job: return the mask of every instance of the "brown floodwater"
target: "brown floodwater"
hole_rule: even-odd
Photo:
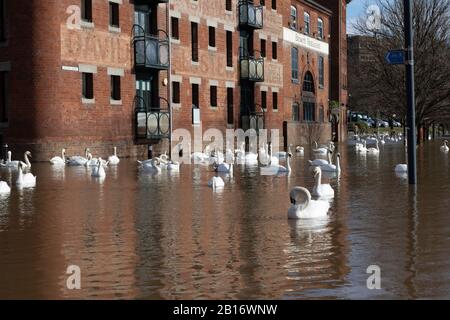
[[[183,165],[179,174],[150,174],[142,172],[132,160],[123,160],[117,168],[108,167],[106,179],[102,183],[95,179],[83,168],[69,167],[60,169],[45,163],[34,164],[32,170],[39,181],[34,189],[19,190],[14,185],[10,196],[0,196],[0,298],[71,299],[75,298],[204,299],[261,299],[372,298],[379,299],[450,298],[450,155],[439,152],[440,141],[426,143],[418,148],[418,185],[416,191],[394,173],[394,165],[406,162],[403,144],[384,145],[379,156],[358,156],[349,145],[340,145],[342,173],[339,179],[329,180],[337,194],[331,205],[329,219],[314,221],[288,221],[289,191],[293,186],[305,186],[311,190],[314,181],[308,169],[309,149],[304,157],[294,156],[291,176],[260,176],[257,167],[235,166],[234,178],[224,177],[226,185],[222,191],[214,192],[206,185],[215,172],[202,166]],[[369,290],[365,282],[369,276],[365,271],[369,265],[378,265],[381,270],[381,290]],[[81,290],[69,290],[66,286],[68,265],[78,265],[81,269]],[[10,184],[15,181],[16,172],[1,169],[0,176]]]

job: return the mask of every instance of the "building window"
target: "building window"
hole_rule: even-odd
[[[261,106],[263,110],[267,109],[267,92],[265,91],[261,91]]]
[[[212,47],[216,47],[216,41],[215,32],[215,28],[211,26],[209,26],[209,46]]]
[[[179,19],[176,17],[171,17],[171,35],[173,39],[179,39]]]
[[[319,115],[319,119],[323,124],[325,121],[324,107],[322,106],[320,108]]]
[[[82,20],[89,22],[92,22],[92,0],[81,0],[81,16]]]
[[[213,107],[217,107],[217,86],[212,86],[214,85],[210,86],[210,105]]]
[[[303,103],[304,115],[304,121],[312,122],[315,121],[315,103],[311,102],[305,102]]]
[[[272,42],[272,58],[273,60],[277,60],[277,42]]]
[[[193,108],[199,108],[199,85],[197,84],[192,84],[192,104]]]
[[[94,98],[93,81],[93,74],[91,73],[82,73],[82,94],[83,98],[88,99],[92,99]]]
[[[180,82],[174,82],[176,81],[172,82],[172,102],[176,104],[179,104],[180,102]]]
[[[322,89],[324,86],[324,58],[321,56],[319,56],[318,64],[319,70],[319,85]]]
[[[234,105],[233,88],[227,88],[227,116],[228,124],[233,124],[234,122]]]
[[[276,10],[277,8],[277,4],[276,0],[272,0],[271,4],[272,2],[272,7],[271,5],[272,9]]]
[[[278,93],[276,92],[272,92],[272,96],[273,110],[277,110],[278,108]]]
[[[232,53],[232,32],[230,31],[226,31],[226,53],[227,67],[231,67],[233,66]]]
[[[297,28],[297,8],[295,6],[291,6],[290,9],[290,16],[289,27],[294,30],[298,29]]]
[[[8,85],[7,80],[8,82],[8,73],[4,71],[0,73],[0,122],[8,122]]]
[[[261,55],[262,57],[266,57],[266,40],[264,39],[260,39],[260,49]]]
[[[197,62],[199,61],[198,46],[198,24],[194,22],[191,22],[191,47],[192,61]]]
[[[120,4],[111,2],[109,3],[110,19],[110,26],[119,28],[118,27],[120,26],[119,17],[119,5]]]
[[[225,10],[228,11],[232,11],[232,0],[225,0]]]
[[[313,77],[311,73],[312,72],[306,72],[304,79],[303,87],[303,91],[306,92],[310,92],[314,93],[315,92],[314,87],[314,82]]]
[[[310,16],[306,11],[304,14],[304,24],[305,28],[304,33],[308,35],[310,34]]]
[[[292,68],[291,76],[292,80],[296,81],[297,83],[298,79],[298,49],[294,47],[291,50],[291,70]]]
[[[295,121],[300,121],[300,108],[298,104],[296,103],[295,102],[292,106],[292,120]]]
[[[0,41],[5,41],[6,39],[6,13],[5,2],[4,0],[0,0]]]
[[[324,37],[324,24],[322,19],[320,17],[318,20],[318,37],[319,39],[323,39]]]
[[[120,101],[121,99],[121,85],[120,80],[121,82],[120,76],[113,76],[115,75],[111,76],[111,99],[113,100]]]

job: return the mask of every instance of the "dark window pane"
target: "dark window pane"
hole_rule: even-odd
[[[262,109],[266,109],[267,107],[267,92],[265,91],[261,91],[261,105]]]
[[[117,3],[111,3],[111,2],[109,3],[110,7],[110,25],[115,27],[119,27],[120,24],[119,19],[119,4]]]
[[[82,19],[89,22],[92,22],[92,0],[82,0],[82,7],[81,9]]]
[[[180,82],[172,82],[172,99],[173,103],[180,103]]]
[[[272,0],[272,9],[276,10],[277,8],[277,4],[276,0]]]
[[[273,105],[273,109],[276,110],[278,109],[278,94],[277,92],[273,92],[272,95]]]
[[[192,84],[192,105],[198,108],[199,106],[199,85],[197,84]]]
[[[266,57],[266,40],[262,39],[260,39],[260,47],[261,55],[262,57]]]
[[[226,49],[227,61],[227,65],[228,67],[232,67],[233,66],[232,53],[232,32],[230,31],[226,31]]]
[[[217,86],[210,86],[210,105],[216,107],[217,105]]]
[[[172,38],[177,39],[179,39],[179,19],[175,17],[171,17],[171,28]]]
[[[198,53],[198,24],[193,22],[191,22],[191,36],[192,56],[192,61],[197,62],[198,62],[199,58]]]
[[[215,28],[210,26],[209,29],[209,45],[210,47],[214,47],[216,46],[215,33]]]
[[[272,42],[272,59],[275,59],[276,61],[277,57],[277,42]]]
[[[298,80],[298,49],[296,48],[292,48],[291,53],[291,64],[292,72],[291,76],[293,80]]]
[[[82,73],[82,94],[85,99],[93,99],[93,74],[91,73]]]
[[[226,0],[225,3],[225,7],[227,11],[232,11],[232,0]]]
[[[233,124],[234,122],[234,107],[233,88],[227,88],[227,114],[228,124]]]
[[[121,89],[120,80],[120,76],[111,76],[111,98],[114,100],[121,100]]]

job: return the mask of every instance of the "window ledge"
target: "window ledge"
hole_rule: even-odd
[[[233,11],[231,10],[232,11],[228,10],[225,10],[225,14],[229,15],[233,15]]]
[[[234,71],[234,67],[231,67],[227,66],[226,68],[226,72],[227,71],[233,72]]]
[[[110,32],[115,33],[121,33],[121,29],[120,27],[112,26],[110,25],[108,29]]]
[[[273,59],[272,57],[272,62],[273,62],[277,63],[278,61],[278,59]]]
[[[110,105],[115,106],[121,106],[122,104],[122,100],[118,100],[110,99]]]
[[[216,111],[218,110],[218,106],[212,106],[211,104],[210,108],[211,110]]]
[[[217,47],[212,47],[208,45],[208,51],[217,52]]]
[[[172,38],[170,39],[171,43],[176,44],[180,44],[180,39],[174,38]]]
[[[172,109],[175,110],[180,110],[181,108],[181,103],[172,103]]]
[[[199,66],[200,63],[197,61],[191,61],[191,65],[198,66]]]
[[[95,98],[93,99],[82,98],[82,103],[85,104],[91,104],[89,105],[95,104]]]
[[[280,111],[277,109],[272,109],[273,114],[274,113],[278,113]]]
[[[291,82],[294,84],[300,84],[300,81],[299,80],[291,79]]]
[[[95,27],[95,26],[94,22],[90,22],[83,20],[81,20],[80,25],[82,28],[89,29],[94,29]]]

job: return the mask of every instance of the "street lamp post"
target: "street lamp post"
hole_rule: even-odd
[[[408,129],[407,133],[408,145],[407,143],[408,153],[408,180],[409,184],[416,185],[417,175],[416,169],[417,167],[416,156],[416,145],[417,143],[415,119],[415,103],[414,80],[414,58],[413,35],[412,12],[412,0],[404,0],[404,16],[405,38],[406,59],[405,63],[406,79],[407,107],[407,125]]]

